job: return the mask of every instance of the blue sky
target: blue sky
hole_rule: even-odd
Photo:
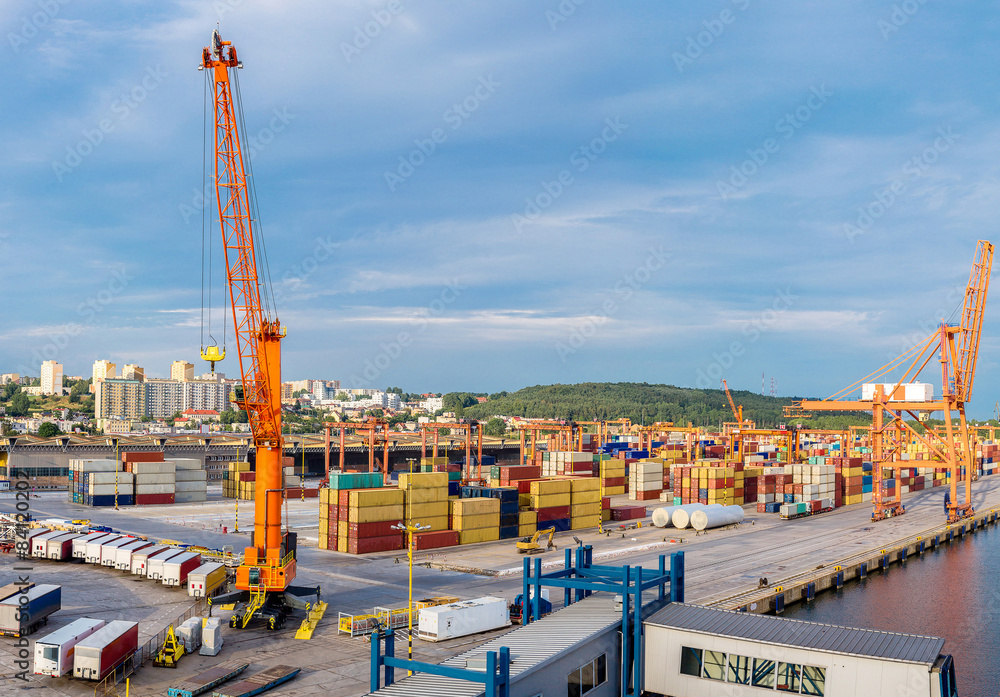
[[[958,305],[978,239],[993,236],[998,212],[998,120],[996,10],[983,3],[719,0],[711,3],[470,2],[288,2],[244,0],[89,3],[13,0],[0,6],[5,106],[0,115],[0,248],[4,305],[0,368],[18,371],[55,356],[70,374],[88,374],[95,358],[137,363],[162,376],[175,358],[196,361],[200,339],[203,74],[195,68],[217,22],[246,65],[240,76],[262,220],[280,319],[288,328],[284,357],[285,378],[323,377],[361,386],[398,385],[409,391],[518,389],[524,385],[608,380],[716,387],[723,375],[733,388],[759,390],[763,373],[780,394],[825,396],[859,379],[925,335]],[[1000,317],[992,303],[987,310],[973,414],[991,415],[1000,376],[996,354]],[[215,301],[222,272],[215,256]]]

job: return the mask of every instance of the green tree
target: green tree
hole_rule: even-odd
[[[236,421],[238,417],[237,413],[233,409],[228,409],[220,413],[220,422],[224,425],[230,425]]]
[[[337,401],[351,401],[351,395],[344,392],[340,392],[336,394],[334,399]]]
[[[12,424],[9,420],[2,420],[0,423],[0,431],[2,431],[2,435],[5,436],[15,435],[16,432]]]
[[[485,433],[490,436],[499,437],[506,435],[507,429],[507,425],[502,419],[495,417],[488,419],[485,428]]]
[[[50,422],[46,422],[41,424],[38,430],[37,435],[42,438],[51,438],[63,434],[56,424]]]
[[[30,408],[30,398],[23,392],[18,391],[10,400],[10,405],[6,411],[12,416],[27,416]]]
[[[21,391],[20,384],[12,382],[7,384],[3,386],[3,393],[2,395],[3,401],[10,401],[14,395]]]

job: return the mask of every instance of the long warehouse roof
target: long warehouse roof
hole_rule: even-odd
[[[441,664],[465,669],[467,660],[473,658],[483,659],[488,651],[498,651],[501,646],[509,646],[511,658],[510,674],[511,680],[572,649],[582,641],[610,627],[621,623],[621,609],[615,609],[614,597],[604,593],[594,595],[550,614],[541,620],[513,630],[475,648],[445,661]],[[427,697],[431,695],[446,695],[450,697],[481,697],[484,693],[484,685],[478,683],[422,673],[418,673],[368,695],[376,697]]]
[[[941,638],[838,626],[679,603],[672,603],[649,617],[645,623],[665,627],[785,646],[865,657],[916,663],[934,664],[946,642]]]

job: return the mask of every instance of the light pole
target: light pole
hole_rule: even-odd
[[[392,528],[405,532],[407,536],[407,550],[409,573],[408,590],[409,588],[408,614],[408,659],[412,661],[413,598],[413,533],[423,531],[429,530],[431,525],[413,525],[411,521],[409,524],[397,524]],[[412,671],[408,671],[408,675],[412,675]],[[410,484],[408,480],[408,489]]]

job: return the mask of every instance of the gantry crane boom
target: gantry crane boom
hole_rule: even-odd
[[[974,464],[965,407],[971,396],[977,362],[981,330],[992,265],[994,244],[980,239],[964,297],[961,323],[956,326],[943,322],[931,335],[883,367],[825,400],[803,400],[786,409],[786,414],[803,410],[832,411],[871,411],[873,415],[871,434],[873,463],[876,467],[873,491],[873,519],[877,520],[904,512],[898,488],[891,492],[884,488],[882,469],[890,468],[898,475],[904,442],[919,441],[951,470],[949,519],[954,521],[974,513],[971,495],[971,486]],[[942,396],[938,399],[908,399],[902,386],[914,381],[936,354],[941,365]],[[845,399],[862,382],[879,378],[907,365],[903,375],[887,389],[877,383],[870,398]],[[942,410],[944,421],[944,436],[931,429],[920,432],[905,421],[905,415],[920,421],[918,414],[927,414]],[[964,502],[957,501],[958,478],[964,479]],[[952,412],[957,412],[959,419],[957,435],[952,422]]]
[[[244,626],[255,616],[267,618],[271,629],[280,626],[284,616],[284,595],[295,575],[295,536],[283,533],[281,524],[283,439],[281,432],[281,340],[286,334],[276,318],[272,319],[262,303],[262,282],[255,227],[237,116],[238,86],[234,71],[242,67],[234,46],[214,31],[210,46],[204,48],[200,69],[206,70],[213,90],[214,171],[218,214],[220,223],[243,394],[235,400],[247,413],[256,450],[255,518],[252,542],[245,550],[243,563],[237,570],[235,587],[247,596],[237,610]],[[230,622],[234,627],[239,623],[235,614]]]

